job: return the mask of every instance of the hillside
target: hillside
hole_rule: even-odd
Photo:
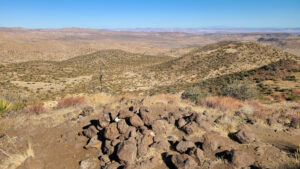
[[[119,50],[105,50],[86,55],[78,56],[74,58],[59,62],[55,61],[32,61],[19,63],[5,64],[0,67],[0,71],[4,73],[0,74],[1,92],[3,95],[15,93],[25,98],[34,96],[43,99],[53,99],[57,96],[61,97],[67,94],[76,93],[89,93],[97,91],[100,91],[99,75],[100,67],[102,67],[103,75],[103,86],[102,91],[116,93],[137,89],[138,81],[143,77],[137,77],[135,72],[139,72],[146,67],[150,66],[170,60],[170,57],[150,56],[130,53]]]
[[[100,91],[99,74],[101,64],[103,73],[103,82],[102,91],[115,94],[124,93],[142,93],[147,94],[163,92],[178,92],[184,90],[189,86],[201,83],[205,83],[210,85],[201,84],[206,88],[215,89],[221,88],[219,84],[224,82],[224,80],[217,80],[211,83],[212,79],[219,79],[225,77],[230,77],[229,79],[237,79],[239,73],[255,71],[269,65],[273,64],[275,68],[286,69],[285,77],[275,78],[276,73],[274,72],[270,79],[279,79],[282,81],[281,88],[287,81],[293,85],[289,85],[289,90],[300,88],[297,85],[299,77],[297,57],[277,49],[257,43],[247,42],[239,42],[227,41],[206,46],[202,48],[195,49],[191,52],[179,58],[175,58],[164,56],[156,56],[136,54],[127,52],[120,50],[104,50],[90,54],[79,56],[63,61],[32,61],[19,63],[5,64],[0,67],[1,75],[1,89],[2,93],[16,93],[23,96],[32,98],[32,96],[44,99],[54,99],[68,94],[83,93],[92,93]],[[285,67],[275,64],[280,61],[287,61],[290,60],[296,62],[292,67],[290,63]],[[286,70],[287,66],[295,69],[296,71]],[[279,87],[275,84],[270,87],[274,90]],[[294,81],[288,80],[289,76],[293,77]],[[265,83],[274,83],[264,79]],[[255,78],[249,79],[256,83]]]
[[[206,46],[202,48],[193,51],[177,59],[167,62],[155,67],[157,69],[163,72],[168,73],[176,72],[176,74],[181,74],[186,76],[180,78],[185,81],[190,80],[193,82],[199,81],[200,80],[212,78],[227,74],[253,69],[275,62],[281,59],[295,58],[295,56],[274,48],[262,45],[258,43],[246,42],[232,42],[222,42]]]

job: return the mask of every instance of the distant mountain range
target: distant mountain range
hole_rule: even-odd
[[[261,32],[265,33],[269,32],[276,33],[293,33],[300,34],[300,28],[136,28],[132,29],[115,29],[113,30],[121,31],[125,31],[144,32],[174,32],[193,33],[201,34],[210,33],[257,33]]]

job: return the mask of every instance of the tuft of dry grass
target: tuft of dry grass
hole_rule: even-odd
[[[216,108],[222,111],[233,110],[235,110],[241,107],[242,107],[243,104],[242,101],[239,100],[235,98],[227,96],[210,96],[203,99],[199,99],[197,102],[198,105],[205,106],[211,108]]]
[[[275,93],[271,95],[274,99],[275,100],[278,102],[282,102],[286,101],[286,98],[280,93]]]
[[[79,105],[85,103],[85,97],[83,96],[69,96],[67,97],[66,97],[58,101],[57,108],[65,108]]]
[[[247,108],[248,106],[248,110],[245,111],[249,111],[248,112],[244,112],[244,113],[249,114],[251,114],[261,119],[264,119],[267,115],[265,108],[261,103],[255,100],[246,100],[244,104],[242,108],[242,110],[244,106],[244,111],[246,106]]]
[[[34,115],[38,115],[42,113],[46,112],[46,110],[43,104],[41,103],[35,103],[37,104],[32,104],[25,107],[23,111],[24,113]]]
[[[292,93],[300,95],[300,89],[292,89],[291,91]]]
[[[15,169],[17,168],[29,158],[31,157],[34,158],[35,156],[34,152],[32,148],[31,142],[29,141],[28,140],[28,145],[27,149],[23,153],[18,150],[14,144],[15,144],[14,142],[10,142],[11,146],[14,147],[14,153],[7,152],[6,150],[0,149],[0,153],[4,154],[7,158],[3,159],[3,161],[1,165],[0,163],[0,168],[7,169]],[[8,136],[7,137],[8,139],[12,139]]]

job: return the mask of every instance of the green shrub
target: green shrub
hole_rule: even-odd
[[[2,115],[2,114],[10,112],[12,108],[12,104],[10,103],[5,100],[0,100],[0,115]]]
[[[258,93],[257,89],[254,84],[250,82],[246,82],[234,81],[234,82],[225,86],[221,89],[221,95],[225,96],[229,96],[234,97],[241,100],[246,100],[252,98],[257,97],[259,93]]]
[[[195,86],[196,87],[190,87],[188,88],[183,92],[181,97],[184,99],[188,99],[194,101],[198,101],[198,100],[207,96],[211,94],[205,90],[204,90],[199,87]]]

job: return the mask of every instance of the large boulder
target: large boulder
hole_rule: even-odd
[[[142,119],[136,114],[135,114],[131,117],[130,118],[130,124],[135,127],[140,127],[144,126],[144,123]]]
[[[198,126],[195,122],[191,122],[187,124],[181,129],[187,134],[190,135],[194,133],[198,128]]]
[[[193,169],[197,167],[197,164],[194,159],[190,156],[186,154],[175,154],[177,155],[172,155],[171,160],[171,161],[176,168],[179,169]]]
[[[149,109],[145,107],[141,107],[139,113],[140,111],[141,118],[145,124],[146,125],[148,125],[149,126],[153,124],[154,119],[153,114],[151,114],[149,110],[147,110]]]
[[[124,119],[122,119],[117,123],[117,127],[120,133],[123,134],[127,132],[125,131],[127,131],[129,127]]]
[[[104,128],[108,126],[110,124],[111,118],[110,120],[110,115],[107,113],[100,113],[99,118],[99,123],[100,127]]]
[[[135,161],[137,154],[137,147],[136,143],[132,141],[127,140],[119,144],[117,151],[117,156],[122,164],[133,164]]]
[[[100,150],[102,146],[102,141],[99,140],[97,135],[93,137],[92,137],[84,148],[89,149],[94,148]]]
[[[222,136],[217,133],[213,132],[207,132],[203,137],[204,140],[203,141],[202,147],[205,153],[208,154],[215,153],[216,151],[220,151],[228,149],[230,149],[234,146],[229,138],[225,137]]]
[[[126,109],[121,109],[119,113],[119,118],[123,119],[131,117],[134,115],[134,111],[135,110],[131,109],[131,107],[130,107]]]
[[[239,168],[243,168],[250,167],[250,165],[252,165],[255,161],[254,157],[247,153],[247,152],[240,150],[233,150],[232,163],[235,167]]]
[[[187,150],[192,148],[196,146],[195,145],[192,141],[185,141],[183,140],[179,142],[176,147],[176,150],[181,153],[185,153]]]
[[[205,158],[204,154],[202,150],[198,148],[193,148],[190,152],[189,150],[189,155],[195,159],[195,160],[198,164],[199,165],[200,165],[204,162]]]
[[[234,139],[238,141],[240,143],[250,143],[255,141],[256,140],[255,135],[250,129],[251,128],[247,128],[245,127],[235,133],[234,134]]]
[[[83,130],[83,135],[91,139],[92,137],[96,136],[98,132],[97,128],[93,125],[90,125],[89,127]]]

